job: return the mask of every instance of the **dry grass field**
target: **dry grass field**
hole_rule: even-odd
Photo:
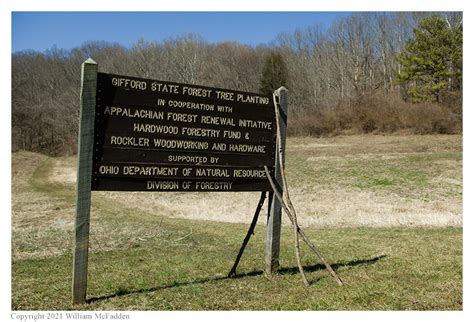
[[[304,226],[312,225],[338,227],[368,226],[373,227],[402,226],[458,226],[462,224],[462,144],[460,136],[427,136],[354,136],[325,139],[303,138],[289,138],[287,154],[287,169],[291,195],[299,215],[299,221]],[[249,223],[260,193],[156,193],[145,192],[131,193],[107,193],[98,194],[160,216],[228,222]],[[57,159],[54,167],[52,180],[74,186],[76,177],[76,159],[72,157]]]
[[[287,150],[287,172],[292,198],[301,223],[347,284],[339,289],[308,250],[303,249],[303,262],[312,286],[303,289],[295,264],[291,229],[287,226],[282,230],[281,273],[273,278],[263,275],[264,214],[238,269],[238,278],[230,280],[224,278],[230,268],[260,197],[258,193],[143,193],[93,192],[91,219],[89,301],[82,309],[176,310],[181,309],[260,310],[462,310],[462,139],[460,135],[444,136],[358,136],[327,138],[289,138]],[[29,152],[19,152],[12,155],[12,310],[40,310],[71,309],[70,290],[74,211],[75,157],[52,158]]]

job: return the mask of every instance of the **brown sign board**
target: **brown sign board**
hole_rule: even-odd
[[[272,96],[266,95],[200,86],[109,74],[97,73],[97,80],[92,179],[91,190],[132,191],[271,191],[262,166],[267,166],[273,171],[275,160],[275,146],[276,140],[275,117]]]

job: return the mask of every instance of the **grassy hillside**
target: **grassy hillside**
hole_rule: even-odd
[[[368,137],[329,139],[291,138],[288,147],[288,174],[298,212],[302,221],[308,217],[317,219],[306,221],[306,232],[326,256],[346,284],[339,288],[312,253],[303,246],[303,261],[311,286],[304,287],[295,264],[291,227],[284,226],[282,234],[281,269],[278,275],[268,276],[263,273],[264,225],[259,225],[239,265],[237,278],[224,278],[232,265],[259,197],[254,194],[242,194],[248,199],[242,208],[220,208],[225,213],[244,212],[248,223],[229,223],[191,219],[192,210],[179,208],[175,203],[191,203],[201,198],[218,205],[223,201],[208,194],[149,194],[145,194],[93,193],[89,269],[88,304],[78,308],[89,310],[419,310],[462,310],[462,230],[459,219],[461,206],[461,155],[460,136],[404,137]],[[72,231],[74,212],[74,185],[63,171],[74,166],[73,159],[56,159],[20,151],[12,156],[12,310],[42,310],[71,309]],[[354,208],[344,213],[338,203],[359,205],[352,219],[343,220]],[[364,215],[372,216],[379,224],[364,225]],[[364,200],[379,206],[378,211],[371,210],[371,205],[363,206]],[[436,203],[441,201],[445,206],[436,211]],[[407,223],[399,218],[413,218],[414,223]],[[333,212],[337,219],[325,220]],[[334,199],[326,199],[330,190]],[[432,225],[421,219],[431,218]],[[227,194],[229,200],[238,194]],[[405,208],[397,213],[394,207]],[[350,199],[359,196],[367,199]],[[329,213],[321,215],[321,209]]]

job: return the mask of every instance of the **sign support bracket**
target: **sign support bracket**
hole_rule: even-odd
[[[234,264],[229,273],[228,274],[229,279],[231,277],[236,276],[236,269],[239,263],[241,257],[247,245],[250,238],[254,233],[254,229],[257,223],[260,212],[266,197],[266,193],[264,190],[261,194],[255,213],[250,226],[242,244]]]

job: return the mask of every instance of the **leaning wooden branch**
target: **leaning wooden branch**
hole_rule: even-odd
[[[244,250],[246,247],[250,238],[254,233],[254,229],[256,225],[258,220],[259,214],[264,203],[266,196],[266,192],[262,192],[256,209],[255,213],[248,231],[244,239],[236,259],[233,266],[227,276],[230,278],[236,275],[236,269],[239,263],[240,259],[243,254]]]
[[[343,285],[342,281],[336,273],[322,255],[320,251],[316,247],[308,238],[301,229],[298,225],[293,222],[293,215],[291,215],[291,211],[283,200],[281,195],[278,190],[271,176],[267,166],[264,166],[265,172],[268,179],[274,192],[275,196],[279,199],[282,204],[282,207],[287,214],[289,218],[292,223],[297,229],[297,231],[308,246],[313,250],[323,263],[332,276],[340,286]]]
[[[275,112],[277,135],[278,154],[281,173],[282,175],[282,185],[283,197],[288,205],[289,203],[291,208],[292,208],[291,202],[289,197],[289,193],[287,187],[286,178],[284,170],[283,154],[281,138],[280,115],[275,93],[273,95],[273,100]],[[297,222],[296,213],[293,208],[292,215],[292,219],[294,236],[295,246],[295,254],[297,262],[298,267],[303,280],[303,283],[307,286],[309,286],[309,283],[305,275],[301,260],[299,241],[298,230],[298,226]],[[282,204],[284,203],[282,200]]]
[[[282,176],[283,189],[283,196],[278,192],[275,184],[268,170],[268,166],[265,166],[265,172],[275,194],[282,204],[283,207],[293,225],[295,233],[300,235],[308,246],[314,251],[324,264],[331,275],[339,285],[343,285],[342,281],[325,259],[321,253],[313,243],[311,242],[298,225],[297,220],[296,212],[289,196],[288,186],[286,180],[286,175],[284,170],[283,155],[283,151],[281,150],[280,115],[279,109],[276,100],[276,96],[274,93],[273,97],[273,101],[275,109],[277,134],[278,146],[279,146],[278,155],[280,162],[280,168]],[[299,243],[297,236],[295,239],[296,255],[300,272],[302,274],[304,283],[309,286],[300,262]]]

